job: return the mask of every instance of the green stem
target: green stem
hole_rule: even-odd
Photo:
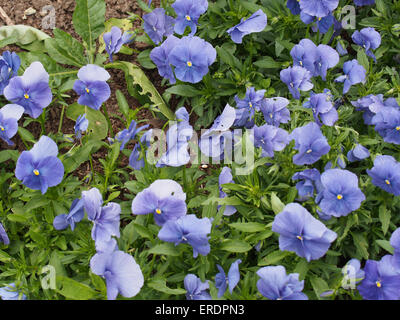
[[[29,150],[29,147],[27,143],[19,131],[18,132],[18,133],[25,146],[26,149]]]
[[[44,110],[41,115],[40,117],[41,131],[41,135],[44,135],[45,133],[45,120],[46,122],[45,118],[46,120],[45,110]]]
[[[108,112],[105,105],[103,105],[103,108],[104,114],[106,118],[108,124],[109,130],[110,134],[111,132],[111,137],[114,137],[114,133],[112,127],[112,126]]]
[[[60,118],[58,129],[58,133],[62,133],[61,132],[63,120],[65,109],[65,105],[62,105],[61,117]]]
[[[91,176],[89,181],[88,184],[94,179],[94,174],[95,174],[94,170],[93,163],[92,155],[90,153],[89,158],[89,159],[92,175],[93,176]]]

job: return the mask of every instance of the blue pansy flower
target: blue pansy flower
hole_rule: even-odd
[[[215,286],[218,290],[218,296],[219,298],[223,296],[228,286],[231,294],[232,294],[233,290],[237,285],[240,279],[239,265],[242,261],[238,259],[232,263],[229,269],[228,274],[229,275],[226,275],[223,268],[218,264],[217,265],[219,272],[215,277]]]
[[[176,78],[182,81],[192,83],[200,82],[205,75],[209,72],[209,67],[216,59],[216,51],[212,45],[201,38],[188,36],[189,37],[183,37],[174,48],[173,48],[168,56],[168,62],[176,68],[174,70]]]
[[[107,52],[109,56],[110,61],[113,62],[113,54],[118,53],[121,49],[123,45],[128,43],[131,42],[132,34],[125,32],[123,35],[121,29],[115,26],[113,26],[110,31],[111,32],[108,32],[103,35],[103,39],[105,43],[105,47]]]
[[[393,256],[387,255],[382,257],[380,261],[371,260],[367,260],[364,269],[365,277],[361,283],[357,288],[364,300],[400,300],[400,274],[393,264]]]
[[[360,83],[364,83],[366,78],[366,71],[364,67],[360,65],[356,59],[353,59],[353,60],[345,62],[343,66],[343,69],[344,75],[340,76],[335,79],[335,82],[339,82],[344,83],[343,92],[343,94],[346,94],[349,90],[351,86]]]
[[[32,149],[28,151],[23,151],[17,161],[15,172],[16,177],[27,187],[34,190],[41,190],[42,194],[46,193],[48,188],[58,185],[62,181],[64,174],[64,167],[61,161],[57,158],[58,152],[57,144],[50,138],[46,136],[42,136],[39,141],[35,143]]]
[[[137,295],[140,291],[144,283],[144,278],[140,267],[136,262],[132,255],[119,250],[116,250],[112,252],[97,253],[90,259],[90,267],[92,272],[97,275],[105,278],[107,289],[107,300],[115,300],[119,294],[127,298],[131,298]]]
[[[0,288],[0,296],[2,300],[26,300],[27,298],[25,294],[21,294],[17,289],[16,291],[16,287],[14,283],[11,283],[4,287]]]
[[[76,138],[79,139],[82,137],[82,133],[86,131],[88,128],[89,122],[87,118],[86,119],[86,114],[82,114],[84,115],[79,115],[76,121],[74,128]]]
[[[185,215],[187,210],[186,204],[185,202],[186,196],[179,184],[172,180],[167,180],[160,179],[157,180],[147,188],[137,194],[132,203],[131,207],[133,215],[138,215],[153,214],[156,224],[160,226],[164,225],[168,220],[175,220]]]
[[[301,180],[296,184],[296,188],[298,192],[299,201],[305,201],[313,197],[315,192],[319,193],[322,189],[320,177],[320,173],[317,169],[313,168],[311,169],[306,169],[300,172],[295,173],[292,177],[292,180]]]
[[[348,52],[345,46],[342,41],[338,41],[336,46],[336,50],[339,54],[341,56],[347,55],[348,53]]]
[[[358,186],[358,177],[353,173],[347,170],[337,169],[330,169],[321,174],[321,181],[323,189],[322,193],[322,197],[319,204],[324,214],[330,216],[339,217],[348,215],[349,213],[358,209],[366,198]]]
[[[304,287],[304,280],[300,281],[298,273],[294,273],[287,275],[285,267],[281,266],[269,266],[261,268],[257,271],[257,275],[261,278],[257,282],[257,287],[259,292],[265,297],[271,300],[308,300],[308,296],[301,292]]]
[[[254,126],[254,146],[258,148],[258,147],[262,147],[262,157],[267,157],[274,158],[274,151],[282,151],[290,141],[288,132],[283,129],[273,126],[266,124],[262,126],[258,127],[259,126]]]
[[[400,163],[395,160],[392,156],[386,155],[378,155],[374,161],[374,166],[370,170],[366,170],[368,174],[372,179],[372,183],[376,186],[396,196],[400,196]]]
[[[233,27],[227,30],[227,32],[231,37],[232,41],[239,44],[242,43],[242,38],[248,34],[256,32],[260,32],[264,30],[267,24],[267,15],[260,9],[255,12],[247,19],[243,18],[241,19],[240,23]]]
[[[87,106],[95,110],[99,110],[103,102],[107,101],[111,94],[111,91],[107,81],[110,77],[110,74],[103,68],[93,64],[89,64],[81,68],[78,72],[78,80],[75,81],[73,88],[76,93],[80,96],[78,100],[79,104]]]
[[[287,0],[287,4],[286,5],[289,10],[290,10],[293,15],[297,15],[300,14],[301,10],[300,8],[299,1],[297,0]]]
[[[316,219],[303,207],[296,203],[290,203],[284,207],[283,211],[277,214],[272,225],[272,231],[276,232],[280,234],[279,241],[279,247],[281,251],[285,250],[294,252],[299,256],[305,258],[309,263],[309,261],[318,259],[325,255],[331,244],[337,237],[336,233],[326,227],[323,223]]]
[[[373,58],[376,63],[376,58],[374,54],[373,54],[371,50],[375,50],[376,49],[380,46],[381,42],[381,37],[379,33],[373,28],[371,27],[367,27],[369,28],[364,28],[359,31],[357,30],[353,33],[352,38],[353,42],[363,48],[368,56]]]
[[[343,267],[342,272],[344,274],[344,278],[342,279],[342,286],[346,289],[348,289],[348,282],[356,284],[360,282],[364,279],[365,275],[365,272],[361,269],[361,265],[359,260],[357,259],[352,259],[347,262],[345,266]]]
[[[14,103],[22,106],[30,117],[37,118],[42,113],[44,108],[50,104],[53,96],[49,84],[49,75],[46,71],[41,63],[36,61],[34,62],[27,68],[22,76],[17,76],[10,79],[9,83],[4,90],[4,95],[6,99]]]
[[[10,146],[15,145],[10,139],[14,137],[18,130],[18,121],[21,117],[24,112],[24,108],[22,106],[14,104],[8,104],[0,109],[0,138],[6,142]]]
[[[312,89],[314,85],[310,81],[312,75],[307,69],[297,66],[289,67],[285,69],[280,72],[280,77],[281,81],[285,83],[288,87],[288,88],[294,99],[300,99],[300,91],[308,91]]]
[[[103,206],[103,200],[100,191],[96,188],[91,188],[90,190],[82,192],[83,205],[87,214],[88,219],[93,222],[93,227],[91,233],[92,239],[96,242],[96,247],[110,241],[112,236],[120,237],[120,218],[121,208],[119,204],[110,201],[106,206]]]
[[[354,162],[362,160],[367,158],[371,155],[370,154],[367,148],[366,148],[360,144],[356,144],[356,145],[353,149],[349,150],[347,154],[347,158],[349,162]]]
[[[315,70],[314,63],[317,58],[317,47],[314,42],[309,39],[303,39],[291,49],[290,54],[293,60],[293,65],[296,66],[302,67],[308,70],[312,74],[314,74],[314,68]]]
[[[339,0],[300,0],[299,3],[301,11],[309,15],[314,16],[320,18],[327,16],[336,9],[339,3]]]
[[[231,169],[228,167],[223,167],[219,176],[219,198],[223,198],[227,197],[227,195],[222,189],[222,185],[224,184],[231,183],[235,183],[232,176]],[[234,214],[237,210],[234,206],[230,205],[226,205],[225,208],[223,215],[228,216]],[[221,207],[219,204],[218,209]]]
[[[357,6],[375,5],[373,4],[375,4],[375,0],[354,0],[354,4]]]
[[[172,35],[170,35],[159,47],[155,47],[150,53],[150,57],[152,61],[156,64],[159,74],[163,77],[169,80],[170,84],[175,84],[176,80],[169,59],[172,49],[176,47],[180,43],[180,39]]]
[[[72,203],[70,210],[68,214],[61,214],[55,217],[53,221],[53,225],[56,230],[65,230],[69,225],[72,231],[73,231],[75,227],[76,223],[80,222],[83,219],[84,215],[84,209],[83,200],[79,199],[75,199]]]
[[[187,243],[193,247],[193,257],[196,258],[199,254],[206,256],[210,251],[209,237],[208,235],[211,231],[211,220],[207,218],[198,219],[193,213],[189,215],[185,215],[175,220],[169,220],[165,222],[158,234],[158,238],[164,241],[173,243],[177,245],[181,243]]]
[[[0,55],[0,95],[3,95],[4,88],[9,84],[9,80],[14,77],[18,75],[18,71],[20,67],[21,63],[19,56],[15,53],[14,52],[10,53],[9,51],[5,51],[1,57]]]
[[[189,122],[189,115],[187,111],[183,106],[176,111],[176,117],[179,122],[175,123],[171,126],[167,132],[166,138],[167,146],[167,151],[162,156],[156,165],[157,167],[170,166],[178,167],[187,164],[190,160],[190,155],[188,151],[188,144],[193,134],[193,129]]]
[[[197,26],[198,20],[202,14],[206,12],[208,7],[208,0],[176,0],[172,5],[177,15],[176,21],[175,22],[174,31],[178,34],[182,35],[185,31],[186,27],[189,27],[191,30],[191,35],[195,34],[197,30]]]
[[[338,119],[338,113],[334,106],[332,100],[332,96],[328,90],[323,93],[318,93],[318,94],[311,92],[310,95],[310,99],[303,104],[303,107],[312,109],[314,119],[316,123],[320,126],[325,125],[329,126],[333,126]]]
[[[260,109],[263,114],[265,120],[267,124],[272,125],[278,127],[282,123],[288,123],[290,119],[290,112],[287,107],[289,103],[288,99],[280,97],[274,97],[272,98],[266,98],[261,101]]]
[[[0,241],[4,243],[5,245],[9,245],[10,241],[6,231],[2,223],[0,223]]]
[[[186,299],[189,300],[210,300],[212,299],[210,295],[207,291],[209,289],[209,285],[208,281],[202,282],[200,278],[193,274],[187,274],[184,279],[184,286],[187,292],[186,293]]]
[[[236,110],[228,104],[227,104],[224,109],[220,116],[215,119],[213,125],[208,129],[202,133],[200,140],[199,145],[201,152],[207,156],[212,158],[216,158],[221,157],[224,153],[224,148],[229,148],[233,140],[232,133],[230,129],[234,123],[236,116]]]
[[[149,147],[150,145],[151,140],[153,132],[153,131],[154,130],[150,129],[144,133],[140,139],[140,142],[136,143],[133,149],[129,158],[129,165],[135,170],[139,170],[144,167],[145,163],[144,162],[144,158],[140,158],[140,157],[142,150],[142,146]]]
[[[390,243],[394,250],[393,257],[393,262],[396,268],[398,268],[400,271],[400,228],[397,228],[392,234],[390,239]]]
[[[382,136],[384,141],[388,143],[400,144],[400,108],[386,107],[388,108],[383,108],[377,112],[375,116],[372,119],[370,124],[375,125],[375,130]]]
[[[236,112],[236,118],[233,126],[240,126],[252,127],[254,124],[254,118],[255,112],[260,110],[261,103],[264,97],[266,90],[260,90],[256,91],[254,87],[246,88],[246,93],[245,97],[241,100],[236,94],[235,99],[237,109]]]
[[[130,125],[128,129],[125,129],[121,131],[116,134],[115,139],[121,143],[120,151],[121,149],[121,152],[124,148],[126,143],[127,143],[131,140],[133,140],[138,133],[145,129],[149,127],[149,125],[145,125],[138,128],[135,120],[132,120]]]
[[[175,19],[165,14],[165,10],[162,8],[156,8],[150,13],[146,14],[142,17],[144,22],[143,27],[144,30],[154,43],[158,44],[162,42],[164,37],[167,37],[173,34],[174,29]]]
[[[321,131],[319,126],[315,122],[311,122],[301,127],[299,127],[293,130],[289,137],[290,140],[295,140],[295,144],[294,148],[300,152],[293,156],[293,163],[297,165],[312,164],[319,160],[322,156],[328,153],[330,149],[330,147],[327,140]]]

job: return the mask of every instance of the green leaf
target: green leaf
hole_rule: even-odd
[[[100,35],[104,30],[105,17],[106,5],[104,0],[76,0],[76,5],[75,10],[73,14],[73,23],[75,30],[81,37],[86,43],[90,52],[94,55],[94,48],[95,42]]]
[[[105,67],[112,68],[120,69],[125,71],[126,81],[132,81],[131,84],[140,86],[142,90],[139,95],[144,95],[149,94],[149,99],[153,102],[155,107],[166,117],[170,120],[175,119],[175,115],[169,108],[158,91],[153,84],[141,69],[137,66],[129,62],[123,61],[118,61],[108,65]]]
[[[220,246],[219,249],[224,250],[230,252],[236,252],[241,253],[246,252],[252,249],[252,246],[246,242],[241,240],[235,239],[229,239],[223,241]]]
[[[379,219],[382,225],[382,230],[385,236],[386,232],[387,233],[389,226],[391,218],[391,214],[389,210],[388,211],[386,207],[384,204],[379,207]]]
[[[178,249],[171,243],[163,243],[155,246],[148,251],[151,254],[160,255],[175,256],[179,256],[180,253]]]
[[[4,151],[0,151],[0,163],[7,161],[7,160],[12,159],[14,161],[18,160],[19,154],[18,150],[2,150]]]
[[[141,52],[140,53],[137,57],[138,62],[145,68],[148,69],[155,69],[156,67],[156,66],[152,61],[150,57],[150,49],[148,49]]]
[[[155,238],[154,237],[150,230],[147,228],[139,224],[134,223],[134,231],[135,231],[142,237],[147,238],[151,240]]]
[[[287,256],[291,254],[290,252],[286,251],[282,251],[278,250],[280,251],[274,251],[263,258],[258,262],[258,266],[265,266],[272,265],[276,264]]]
[[[95,110],[91,108],[82,105],[75,103],[67,107],[66,112],[66,116],[75,122],[79,115],[82,115],[86,113],[86,117],[89,122],[88,131],[88,138],[92,140],[102,140],[107,137],[108,129],[108,125],[107,121],[105,117],[100,110]]]
[[[23,140],[31,142],[35,142],[35,139],[33,135],[26,129],[22,127],[18,127],[18,132],[21,137]]]
[[[362,233],[357,233],[354,232],[350,234],[353,236],[353,241],[358,250],[357,251],[357,252],[362,258],[367,259],[369,258],[369,254],[368,249],[369,246],[367,241],[365,237]]]
[[[29,26],[21,25],[15,25],[11,26],[6,26],[0,27],[0,47],[12,44],[22,45],[26,45],[31,43],[35,41],[42,41],[46,39],[51,38],[47,34],[35,28]]]
[[[313,288],[315,292],[315,294],[318,300],[322,299],[321,298],[321,294],[324,292],[329,290],[330,289],[328,285],[322,278],[314,277],[310,277],[310,281]]]
[[[221,61],[222,61],[227,64],[233,68],[240,70],[242,69],[242,65],[240,61],[230,52],[223,47],[216,46],[216,50]]]
[[[133,27],[132,21],[128,19],[111,18],[105,22],[105,28],[103,34],[109,32],[113,26],[115,26],[121,29],[122,29],[123,32],[131,30]],[[102,35],[101,37],[100,35],[99,40],[100,46],[98,52],[102,53],[105,49],[105,45],[106,46]]]
[[[185,294],[187,290],[179,288],[175,289],[174,289],[167,287],[165,279],[153,279],[148,282],[147,286],[157,291],[172,295],[176,295]]]
[[[125,117],[126,118],[128,117],[130,108],[125,96],[124,95],[120,90],[117,90],[116,92],[116,96],[119,107],[120,110]]]
[[[253,222],[250,222],[246,223],[233,223],[229,224],[230,227],[241,231],[250,233],[264,231],[266,227],[264,224]]]
[[[273,69],[276,68],[280,68],[282,67],[282,63],[275,61],[272,57],[268,56],[264,56],[266,57],[262,57],[262,59],[256,61],[254,64],[255,65],[260,68],[264,68],[268,69],[269,68]]]
[[[369,61],[367,56],[364,50],[363,49],[359,49],[357,53],[357,60],[361,66],[362,65],[365,69],[368,74],[369,68]]]
[[[93,153],[97,151],[103,144],[102,142],[98,141],[90,140],[85,144],[81,147],[74,151],[74,153],[68,157],[63,160],[64,167],[65,171],[65,173],[69,173],[75,170],[83,163],[89,160],[89,156]]]
[[[94,297],[97,293],[95,290],[86,285],[69,278],[62,276],[57,276],[57,283],[61,283],[61,289],[56,291],[60,294],[67,298],[77,300],[88,300]]]
[[[59,63],[64,64],[81,67],[87,64],[87,61],[84,55],[84,47],[79,41],[75,39],[69,34],[59,29],[54,29],[54,34],[55,38],[50,38],[45,40],[45,45],[50,57]]]
[[[271,192],[271,203],[272,209],[275,214],[277,214],[283,211],[283,209],[285,206],[276,194],[275,192]]]
[[[202,94],[202,92],[192,86],[188,85],[176,85],[167,89],[166,92],[184,97],[194,97]]]
[[[376,240],[376,243],[381,247],[387,251],[392,254],[394,253],[394,249],[390,243],[390,241],[384,240]]]

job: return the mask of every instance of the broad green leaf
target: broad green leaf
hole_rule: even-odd
[[[35,28],[29,26],[21,25],[15,25],[11,26],[4,26],[0,27],[0,48],[10,44],[25,45],[29,44],[35,41],[42,41],[46,39],[51,38],[47,34]]]
[[[389,226],[391,218],[391,214],[389,210],[388,211],[385,205],[381,205],[379,208],[379,219],[382,225],[382,230],[384,235],[387,233]]]
[[[149,69],[155,69],[156,67],[156,66],[153,62],[150,57],[150,49],[146,49],[148,50],[144,50],[137,56],[137,60],[144,68]]]
[[[65,172],[65,173],[69,173],[75,170],[83,163],[87,161],[89,161],[89,156],[93,153],[97,151],[104,144],[101,142],[93,140],[89,140],[87,143],[75,150],[74,151],[70,156],[65,158],[63,161]]]
[[[201,91],[197,89],[192,86],[188,85],[176,85],[167,89],[166,92],[177,95],[185,97],[194,97],[200,95],[201,95]]]
[[[19,156],[19,152],[16,150],[2,150],[4,151],[0,151],[0,163],[4,162],[10,159],[13,159],[11,160],[16,161],[17,160]]]
[[[381,247],[387,251],[392,254],[394,253],[394,249],[390,243],[390,241],[384,240],[376,240],[376,243]]]
[[[277,214],[281,212],[285,206],[276,194],[275,192],[271,192],[271,206],[274,213]]]
[[[148,251],[151,254],[161,255],[174,256],[179,256],[180,253],[178,249],[171,243],[163,243],[155,246]]]
[[[125,117],[126,118],[128,117],[130,108],[125,96],[124,95],[120,90],[117,90],[116,92],[116,96],[119,107],[120,110]]]
[[[321,298],[321,294],[330,289],[328,285],[322,278],[316,277],[310,277],[310,281],[313,288],[315,292],[316,297],[319,301]]]
[[[57,283],[60,283],[62,289],[56,291],[60,294],[67,298],[77,300],[88,300],[92,298],[97,295],[96,291],[88,286],[75,280],[62,276],[57,276]]]
[[[106,5],[104,0],[76,0],[76,5],[72,20],[75,30],[87,44],[90,53],[94,54],[95,42],[100,35],[104,30],[105,17]]]
[[[262,266],[275,265],[287,256],[291,254],[290,252],[286,251],[282,251],[278,250],[280,251],[274,251],[263,258],[258,262],[258,266]]]
[[[238,253],[246,252],[252,249],[252,246],[246,242],[241,240],[235,239],[229,239],[223,241],[220,246],[219,249],[224,250],[230,252],[240,252]]]
[[[81,67],[87,64],[87,61],[84,55],[84,47],[79,41],[75,39],[69,34],[59,29],[54,29],[54,38],[50,38],[45,40],[45,45],[49,55],[52,58],[59,63],[64,64],[71,65],[77,67]]]
[[[264,68],[268,69],[269,68],[273,69],[282,67],[282,63],[280,62],[275,61],[272,57],[266,56],[255,62],[254,63],[257,67]]]
[[[248,232],[250,233],[264,231],[266,227],[264,224],[253,222],[250,222],[246,223],[233,223],[229,224],[230,227],[241,231],[244,232]]]
[[[368,73],[369,69],[369,61],[367,56],[364,50],[363,49],[359,49],[357,53],[357,59],[358,63],[364,67],[367,73]]]
[[[157,291],[172,295],[176,295],[185,294],[187,290],[179,288],[175,289],[174,289],[167,287],[165,279],[152,279],[154,280],[150,280],[147,284],[147,286]]]
[[[158,91],[150,80],[141,69],[137,66],[129,62],[123,61],[119,61],[113,63],[106,66],[108,68],[114,68],[123,70],[125,72],[126,80],[128,81],[132,81],[133,85],[137,85],[141,87],[142,91],[141,90],[140,95],[144,95],[149,94],[149,98],[154,104],[157,109],[166,117],[170,120],[175,119],[175,115],[169,108]]]
[[[95,110],[91,108],[75,103],[67,107],[66,112],[66,116],[72,120],[76,121],[79,115],[86,114],[86,118],[87,118],[89,122],[88,131],[88,138],[91,140],[102,140],[107,137],[108,129],[108,125],[107,121],[105,117],[100,110]]]

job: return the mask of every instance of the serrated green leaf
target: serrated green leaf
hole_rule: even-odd
[[[280,251],[274,251],[263,258],[259,261],[257,265],[260,266],[265,266],[277,264],[279,262],[287,256],[291,254],[290,252],[286,251],[282,251],[278,250]]]
[[[391,218],[391,214],[389,210],[388,211],[385,205],[381,205],[379,208],[379,219],[382,225],[382,230],[385,236],[386,232],[387,233],[390,223]]]
[[[174,256],[179,256],[180,253],[178,249],[171,243],[163,243],[155,246],[148,251],[151,254],[161,255]]]
[[[246,242],[241,240],[235,239],[229,239],[223,241],[218,249],[230,252],[236,252],[241,253],[246,252],[252,249],[252,246]]]

